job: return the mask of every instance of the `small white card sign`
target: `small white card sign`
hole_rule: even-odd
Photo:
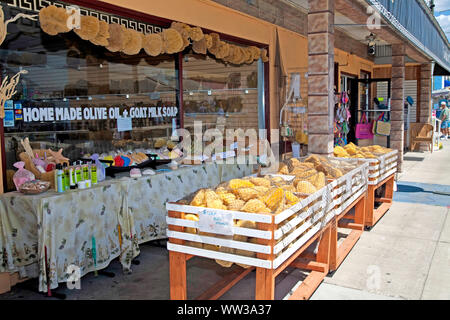
[[[131,131],[132,131],[132,118],[130,117],[119,117],[117,120],[117,126],[118,132]]]
[[[199,220],[198,225],[201,232],[213,233],[225,235],[234,235],[233,230],[234,223],[233,222],[233,215],[229,213],[218,212],[206,209],[199,213]]]

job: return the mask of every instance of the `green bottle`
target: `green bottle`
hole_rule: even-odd
[[[96,165],[92,160],[91,165],[91,181],[93,185],[98,183],[97,178],[97,169]]]
[[[77,183],[83,180],[82,177],[81,167],[80,162],[76,167],[75,171],[76,179],[76,183]]]
[[[63,167],[64,175],[64,190],[66,190],[70,189],[70,181],[69,170],[67,164],[68,163],[64,163]]]
[[[82,168],[83,168],[83,180],[88,180],[90,179],[89,174],[89,168],[88,164],[84,164]]]

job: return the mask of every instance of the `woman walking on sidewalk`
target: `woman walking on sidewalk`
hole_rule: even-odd
[[[443,135],[441,138],[447,140],[449,135],[450,135],[449,130],[450,132],[450,127],[449,110],[445,101],[442,101],[441,104],[441,108],[440,119],[442,122],[441,127]]]

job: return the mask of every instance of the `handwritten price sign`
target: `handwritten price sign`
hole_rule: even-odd
[[[204,232],[213,233],[225,235],[233,235],[233,216],[229,213],[225,213],[207,210],[203,210],[199,215],[199,231]]]

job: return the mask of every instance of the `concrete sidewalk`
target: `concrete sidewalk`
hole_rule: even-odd
[[[448,194],[447,206],[434,206],[433,202],[425,203],[413,203],[414,192],[410,194],[411,202],[394,202],[391,208],[370,232],[365,232],[335,274],[329,276],[311,298],[314,299],[450,299],[450,220],[449,216],[450,198]],[[444,149],[433,153],[405,153],[403,172],[398,175],[398,184],[405,182],[450,186],[450,141],[444,141]]]
[[[450,224],[449,213],[450,195],[447,206],[436,206],[431,203],[394,202],[393,206],[371,231],[365,232],[339,268],[333,275],[329,275],[312,296],[312,300],[327,299],[450,299]],[[89,274],[81,279],[81,290],[68,290],[62,283],[56,292],[66,294],[67,299],[169,299],[169,262],[167,249],[149,244],[141,245],[140,265],[133,265],[133,274],[123,275],[119,261],[113,261],[105,270],[116,273],[114,278]],[[404,170],[399,176],[399,184],[406,182],[450,186],[450,141],[444,143],[444,149],[434,153],[409,153],[405,155]],[[188,260],[188,298],[193,299],[231,270],[221,267],[212,260],[199,258]],[[295,269],[288,269],[276,278],[276,300],[288,297],[292,288],[299,284],[304,277],[304,273]],[[37,293],[37,281],[33,279],[14,287],[11,292],[0,295],[0,299],[53,299]],[[253,271],[224,295],[221,299],[254,299],[255,275]]]

